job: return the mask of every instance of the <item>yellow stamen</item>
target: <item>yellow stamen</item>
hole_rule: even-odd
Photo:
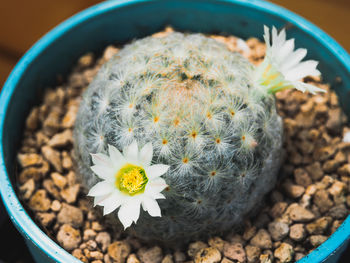
[[[118,189],[122,192],[131,196],[144,192],[146,184],[147,184],[148,180],[145,171],[142,167],[130,164],[127,164],[121,168],[115,175],[116,179],[115,184]]]

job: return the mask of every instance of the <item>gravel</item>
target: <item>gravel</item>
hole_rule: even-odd
[[[335,94],[320,78],[304,78],[305,82],[311,83],[327,90],[325,94],[311,95],[292,90],[276,94],[277,108],[284,121],[284,146],[286,158],[280,173],[280,181],[273,191],[267,196],[265,204],[254,218],[245,220],[244,226],[236,232],[212,237],[208,240],[196,240],[181,247],[168,248],[153,244],[146,244],[110,226],[99,210],[92,209],[92,202],[83,192],[77,179],[74,168],[74,153],[72,149],[72,131],[82,93],[102,64],[119,50],[116,46],[108,46],[100,58],[91,53],[81,57],[65,82],[58,82],[57,87],[46,90],[41,104],[32,108],[27,118],[21,146],[16,157],[21,168],[18,177],[18,193],[24,204],[44,231],[74,256],[84,262],[156,263],[189,262],[213,263],[218,262],[293,262],[303,257],[322,243],[338,228],[349,213],[350,199],[350,143],[342,141],[344,134],[350,131]],[[254,38],[245,41],[251,50],[240,51],[255,64],[261,63],[265,53],[265,45]],[[212,36],[217,40],[226,43],[231,50],[237,50],[237,39],[233,37]],[[168,29],[158,34],[164,34],[172,29]]]

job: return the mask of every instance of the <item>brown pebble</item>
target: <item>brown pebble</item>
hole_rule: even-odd
[[[78,259],[85,263],[85,262],[87,263],[89,262],[87,258],[84,254],[82,250],[80,249],[74,249],[72,253],[73,256]]]
[[[62,205],[61,205],[60,201],[56,200],[53,200],[52,204],[51,202],[51,207],[50,207],[52,211],[57,212],[61,209]]]
[[[49,161],[52,166],[57,170],[55,171],[62,172],[62,167],[60,155],[60,152],[57,151],[48,146],[43,146],[41,149],[42,153],[47,161]]]
[[[140,263],[140,262],[136,255],[134,254],[130,254],[127,259],[126,263]]]
[[[196,256],[195,254],[194,262],[197,263],[215,263],[220,262],[221,258],[221,254],[220,251],[215,248],[209,247],[207,248],[203,248],[197,252]],[[149,263],[151,263],[150,261]]]
[[[326,124],[326,127],[329,131],[330,132],[334,134],[338,134],[341,132],[342,120],[342,112],[340,108],[336,108],[334,109],[330,109],[328,112],[328,120]]]
[[[302,253],[297,252],[299,253],[295,253],[294,259],[296,260],[294,261],[297,261],[301,259],[306,255]]]
[[[224,248],[225,242],[222,238],[218,237],[213,237],[208,240],[209,247],[210,246],[216,248],[221,252],[222,252]]]
[[[77,113],[78,111],[78,106],[76,105],[72,105],[70,106],[69,106],[68,110],[63,117],[61,123],[62,127],[67,128],[72,128],[75,122]]]
[[[348,163],[349,164],[345,164],[338,169],[337,172],[338,173],[342,176],[350,176],[350,164]]]
[[[60,174],[56,172],[52,172],[50,176],[54,183],[58,188],[62,189],[66,186],[67,182],[67,179],[63,176]]]
[[[335,219],[344,219],[349,215],[349,211],[344,204],[340,204],[338,205],[333,207],[329,210],[328,215]]]
[[[233,263],[233,261],[225,257],[223,257],[221,261],[221,263]]]
[[[119,50],[119,49],[112,45],[110,45],[106,47],[103,54],[103,59],[106,61],[112,58]]]
[[[323,213],[327,211],[334,205],[332,200],[329,197],[329,195],[327,191],[323,189],[319,189],[315,194],[313,200],[314,202],[320,210],[321,213]]]
[[[313,247],[317,247],[321,244],[325,242],[327,240],[327,236],[321,235],[311,235],[308,239],[308,240]]]
[[[73,167],[73,163],[71,158],[67,152],[65,151],[63,151],[62,154],[62,167],[67,170],[71,169]]]
[[[103,258],[103,253],[102,253],[99,251],[91,251],[90,254],[90,258],[93,259],[98,260],[102,260]]]
[[[35,194],[30,198],[29,203],[29,207],[33,210],[41,212],[44,212],[50,209],[51,203],[50,199],[48,198],[47,197],[46,191],[44,189],[40,189],[35,192]]]
[[[250,240],[250,244],[254,246],[258,247],[262,249],[268,249],[272,248],[272,243],[271,238],[268,232],[264,229],[260,229],[254,237]]]
[[[169,254],[165,255],[166,256],[162,259],[161,263],[173,263],[174,261],[173,260],[173,256],[170,254]]]
[[[350,206],[350,195],[347,195],[346,199],[346,203],[349,208]]]
[[[47,227],[52,224],[56,217],[57,216],[53,213],[38,213],[37,212],[36,217],[39,221],[44,227]]]
[[[345,193],[346,189],[346,184],[340,181],[335,181],[332,186],[328,189],[328,191],[333,197],[334,198],[341,196]]]
[[[32,195],[35,189],[35,183],[33,178],[31,178],[18,188],[21,194],[22,198],[25,198],[23,199],[28,200]]]
[[[52,108],[51,109],[48,115],[44,121],[43,126],[43,131],[46,135],[50,137],[58,131],[60,127],[60,122],[61,108],[60,108],[57,106]]]
[[[43,180],[42,184],[46,191],[52,196],[56,199],[59,200],[61,199],[60,196],[58,188],[56,187],[53,181],[54,180],[48,179],[44,179],[46,180]]]
[[[328,160],[323,164],[322,168],[325,173],[330,173],[334,172],[338,168],[340,164],[335,160]]]
[[[107,232],[102,232],[98,233],[96,237],[96,241],[100,246],[102,251],[105,252],[110,244],[111,242],[111,238],[109,233]]]
[[[39,166],[42,164],[43,160],[41,156],[35,153],[27,153],[23,154],[19,154],[18,153],[17,158],[22,168],[25,168],[31,166]]]
[[[245,246],[245,249],[248,263],[254,263],[259,262],[259,258],[261,251],[261,249],[255,246],[254,246],[249,245]]]
[[[88,67],[92,65],[94,61],[94,54],[91,52],[88,53],[80,57],[78,61],[78,65],[83,68]]]
[[[28,180],[32,179],[37,182],[41,179],[44,174],[42,168],[33,167],[29,167],[21,171],[19,177],[19,183],[22,184],[26,183]]]
[[[318,234],[323,234],[327,229],[330,225],[332,221],[332,218],[330,217],[321,217],[313,222],[306,225],[306,229],[308,233],[313,235]]]
[[[293,203],[287,208],[286,212],[289,216],[294,222],[307,222],[313,220],[315,217],[315,215],[310,211],[302,207],[298,204],[297,203]]]
[[[274,221],[275,222],[271,222],[268,226],[268,230],[271,236],[274,241],[279,241],[286,237],[287,236],[289,232],[289,228],[288,224],[282,222]]]
[[[330,231],[332,235],[338,228],[339,228],[343,221],[341,220],[334,220],[334,223],[333,221]]]
[[[257,230],[256,227],[250,224],[251,225],[249,225],[245,227],[245,232],[244,230],[243,236],[242,236],[245,241],[249,241],[256,233]]]
[[[101,223],[97,221],[93,221],[92,223],[91,221],[91,228],[96,231],[103,231],[105,228],[105,226],[101,224]]]
[[[60,193],[61,197],[68,203],[74,203],[77,199],[78,194],[80,189],[80,185],[79,184],[75,184],[75,185],[67,187],[68,188],[63,189]]]
[[[272,255],[268,254],[264,254],[266,253],[262,254],[261,254],[259,258],[260,262],[261,263],[271,263],[273,262],[273,258]]]
[[[334,182],[335,181],[334,178],[328,175],[325,175],[320,182],[317,182],[316,185],[318,189],[325,189],[332,185]]]
[[[65,203],[63,203],[62,207],[59,213],[58,214],[57,219],[58,223],[63,224],[70,224],[74,227],[81,227],[83,224],[83,212],[78,208],[74,206],[69,205]]]
[[[291,262],[293,259],[294,252],[293,248],[290,244],[286,243],[282,243],[274,252],[274,256],[280,260],[280,262]]]
[[[327,161],[325,160],[329,159],[334,156],[336,152],[336,148],[331,146],[326,146],[321,148],[320,148],[315,151],[314,154],[314,159],[321,161]]]
[[[129,254],[130,254],[131,250],[130,246],[127,242],[123,241],[116,241],[108,246],[108,254],[115,262],[120,263],[124,263]]]
[[[155,246],[153,247],[148,249],[146,248],[142,248],[138,250],[137,255],[141,262],[148,263],[159,263],[161,262],[163,257],[161,248],[157,246]]]
[[[76,184],[76,176],[74,171],[69,171],[67,175],[66,175],[69,187],[70,186],[72,186]]]
[[[65,224],[61,226],[57,235],[57,239],[61,246],[68,251],[71,251],[79,246],[81,239],[80,231],[72,227],[72,226],[68,224]]]
[[[26,128],[32,131],[36,130],[38,128],[39,122],[39,108],[35,107],[31,110],[31,111],[26,120]]]
[[[300,197],[304,194],[305,190],[305,188],[303,186],[292,184],[291,181],[286,180],[286,181],[283,185],[283,187],[287,195],[295,199]]]
[[[85,229],[83,233],[83,240],[86,241],[90,240],[95,238],[97,234],[94,230],[90,229]]]
[[[175,262],[180,263],[178,262],[183,262],[186,260],[186,256],[185,253],[182,252],[178,250],[177,249],[174,253],[174,258]]]
[[[245,242],[241,235],[237,234],[233,234],[231,233],[230,235],[226,237],[226,241],[232,243],[243,243],[241,244],[245,243]]]
[[[245,251],[242,244],[240,243],[225,243],[223,253],[224,256],[232,260],[236,261],[243,262],[246,260],[246,256]]]
[[[279,202],[275,204],[274,205],[270,210],[269,213],[271,217],[276,218],[280,217],[285,211],[288,205],[286,202]]]
[[[295,182],[299,185],[306,187],[310,185],[312,182],[312,180],[306,171],[307,170],[301,169],[303,168],[299,168],[294,171],[294,176]]]
[[[306,166],[305,168],[310,176],[314,181],[316,181],[322,178],[324,174],[323,169],[322,171],[322,167],[320,163],[321,162],[315,162],[310,165]]]
[[[63,131],[63,132],[55,134],[50,140],[48,143],[49,146],[55,148],[63,147],[73,142],[72,140],[73,136],[72,131],[69,129],[67,129]]]
[[[194,258],[198,251],[199,251],[204,248],[207,248],[208,246],[207,244],[201,241],[196,241],[198,242],[191,243],[189,244],[187,253],[190,257]]]

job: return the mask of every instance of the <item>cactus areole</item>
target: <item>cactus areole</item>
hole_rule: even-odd
[[[109,214],[115,224],[121,224],[135,235],[146,240],[174,241],[206,236],[226,231],[237,226],[259,205],[265,194],[271,190],[275,184],[282,157],[282,122],[276,111],[274,93],[291,88],[314,93],[321,90],[299,80],[308,75],[320,75],[315,61],[300,62],[306,54],[306,49],[294,49],[294,39],[287,40],[284,29],[279,33],[273,27],[271,44],[269,30],[265,26],[265,39],[267,46],[267,54],[264,60],[257,68],[239,53],[229,51],[226,46],[201,34],[172,33],[163,37],[146,37],[125,46],[111,59],[105,63],[83,96],[75,126],[74,139],[78,167],[82,180],[95,204],[103,207],[105,215]]]

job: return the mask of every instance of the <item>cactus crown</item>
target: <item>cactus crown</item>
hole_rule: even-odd
[[[106,114],[113,115],[115,119],[114,127],[115,133],[112,144],[122,148],[129,144],[138,137],[147,138],[154,142],[154,146],[159,153],[159,158],[166,158],[167,163],[177,163],[178,172],[181,176],[186,174],[186,170],[193,168],[195,162],[203,153],[209,151],[221,156],[232,157],[233,151],[242,156],[252,154],[257,143],[255,139],[260,124],[253,121],[248,120],[252,115],[261,114],[267,122],[269,113],[264,110],[266,102],[273,98],[262,90],[255,88],[250,80],[253,68],[250,63],[239,54],[232,53],[223,45],[213,40],[200,35],[193,35],[185,36],[179,33],[174,33],[165,38],[147,38],[136,42],[126,47],[113,58],[114,63],[108,63],[104,70],[108,75],[109,80],[106,86],[99,82],[94,84],[99,89],[91,89],[95,93],[85,95],[86,105],[92,107],[102,123]],[[106,147],[105,129],[96,132],[91,152],[98,152]]]
[[[145,239],[182,239],[214,232],[224,231],[241,221],[259,202],[264,194],[273,187],[281,159],[282,124],[275,108],[273,92],[295,86],[305,90],[311,88],[296,81],[303,74],[298,67],[293,76],[287,75],[289,69],[298,64],[299,60],[288,65],[285,72],[278,71],[278,63],[274,63],[272,54],[268,56],[260,67],[256,68],[240,54],[230,52],[225,45],[200,34],[173,33],[161,38],[149,37],[134,42],[126,46],[104,65],[84,95],[75,125],[75,149],[83,180],[97,204],[105,205],[105,215],[121,206],[117,215],[126,228],[138,220],[131,228],[135,234]],[[111,172],[113,187],[120,190],[117,195],[107,194],[103,198],[103,185],[110,189],[102,167],[91,167],[90,153],[97,153],[101,155],[93,155],[93,162],[103,166],[103,161],[98,161],[98,156],[113,168],[113,156],[123,159],[119,151],[124,148],[123,154],[130,157],[130,148],[134,154],[135,163],[125,163],[125,167]],[[283,56],[294,55],[284,37],[273,31],[273,38],[279,43],[267,48],[281,51]],[[157,163],[158,172],[147,163],[145,167],[137,163],[145,148],[150,153],[149,162]],[[129,200],[139,200],[139,204],[129,211],[121,201],[126,196],[119,194],[127,190]],[[150,190],[147,179],[151,171],[162,178],[158,178],[158,186],[153,184],[155,191]],[[139,199],[142,191],[153,194],[151,198],[160,199],[159,204],[149,200],[148,204]],[[104,181],[91,188],[99,179],[91,169]],[[118,170],[125,168],[122,176],[118,177]],[[139,207],[141,203],[145,211],[140,214]],[[138,156],[138,145],[143,148]],[[132,217],[124,217],[131,212]],[[135,199],[130,198],[135,192]]]

